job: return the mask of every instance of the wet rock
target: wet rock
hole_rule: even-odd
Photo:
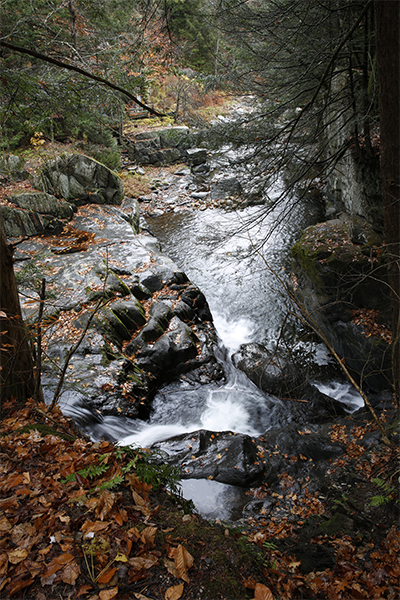
[[[155,302],[151,305],[150,312],[150,316],[149,320],[138,335],[127,345],[125,352],[129,356],[138,351],[150,342],[153,342],[162,336],[166,330],[173,315],[171,308],[162,302]]]
[[[207,161],[207,150],[203,148],[194,148],[186,150],[187,162],[191,167],[195,167],[201,165]]]
[[[144,310],[137,297],[132,299],[118,301],[111,304],[110,308],[130,332],[138,329],[144,325],[146,321]]]
[[[346,415],[345,407],[342,403],[320,392],[316,387],[309,383],[306,376],[296,369],[295,365],[282,356],[268,350],[260,344],[254,343],[242,344],[240,348],[232,357],[234,365],[244,372],[255,385],[267,394],[272,394],[280,398],[295,419],[302,423],[307,422],[323,422],[335,417]]]
[[[239,351],[232,355],[232,359],[235,366],[247,374],[247,375],[259,388],[268,393],[278,396],[287,396],[294,393],[299,386],[299,379],[297,370],[294,365],[282,356],[268,350],[260,344],[256,343],[250,343],[241,345]]]
[[[184,363],[197,355],[196,336],[190,328],[176,317],[173,317],[168,325],[168,329],[154,343],[143,346],[136,353],[136,363],[141,370],[152,373],[156,378],[168,378],[168,370],[177,368],[180,363]]]
[[[28,237],[46,233],[52,234],[61,231],[64,225],[63,221],[50,215],[43,215],[35,211],[29,211],[4,205],[0,207],[2,213],[6,235],[8,238],[21,237]]]
[[[249,436],[230,432],[220,432],[216,433],[205,430],[200,430],[195,432],[172,438],[156,445],[167,453],[172,464],[181,465],[183,478],[202,479],[212,479],[222,483],[244,487],[260,479],[263,475],[265,467],[258,457],[256,445]]]
[[[226,199],[227,196],[237,196],[241,195],[243,191],[240,182],[235,178],[226,178],[228,179],[221,180],[211,185],[211,200],[222,199]]]
[[[357,379],[362,375],[363,383],[375,391],[387,388],[391,377],[391,357],[390,348],[382,336],[371,335],[360,320],[353,319],[355,312],[363,309],[374,310],[379,314],[381,324],[389,324],[390,310],[390,303],[386,277],[386,269],[383,248],[378,245],[382,238],[372,230],[371,226],[359,218],[353,220],[344,214],[340,219],[320,223],[305,230],[301,238],[292,249],[293,266],[296,277],[296,294],[300,302],[311,315],[337,354],[345,360],[347,366]]]
[[[208,304],[204,295],[197,287],[190,285],[185,291],[182,295],[181,298],[182,303],[184,303],[190,308],[195,311],[196,315],[200,320],[205,321],[212,321],[212,316]]]

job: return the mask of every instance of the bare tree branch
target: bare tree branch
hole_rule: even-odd
[[[0,46],[7,48],[15,52],[21,53],[38,59],[53,65],[76,72],[86,77],[103,84],[112,89],[122,93],[145,110],[154,115],[160,117],[166,116],[166,113],[160,113],[153,108],[141,102],[140,100],[125,89],[113,83],[108,80],[93,74],[81,68],[64,62],[27,48],[22,47],[0,40]]]

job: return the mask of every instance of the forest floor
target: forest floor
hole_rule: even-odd
[[[290,495],[292,519],[263,518],[227,524],[203,520],[179,495],[167,491],[166,486],[176,483],[174,477],[145,450],[127,451],[108,442],[94,443],[80,436],[75,427],[57,408],[53,412],[31,400],[22,407],[11,401],[4,404],[0,429],[0,598],[28,598],[32,600],[71,600],[81,597],[85,600],[147,600],[195,600],[240,599],[273,600],[327,598],[333,600],[368,599],[395,600],[400,597],[400,534],[398,518],[398,447],[389,448],[378,442],[371,447],[358,442],[375,428],[370,422],[353,429],[351,436],[345,426],[333,426],[331,434],[346,445],[346,452],[331,465],[332,488],[297,501],[282,478],[282,506]],[[250,499],[269,492],[265,486],[249,491]],[[384,488],[375,484],[376,477],[384,481]],[[394,416],[390,410],[385,418]],[[347,485],[346,495],[341,487]]]

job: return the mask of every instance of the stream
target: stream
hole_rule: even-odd
[[[194,384],[183,377],[162,387],[155,396],[152,413],[148,422],[106,415],[101,422],[92,424],[91,436],[95,439],[105,437],[117,440],[120,444],[147,447],[178,435],[204,429],[216,432],[229,431],[256,436],[273,427],[286,425],[287,412],[280,400],[262,392],[240,371],[234,367],[230,357],[244,342],[258,342],[269,348],[273,348],[281,334],[281,328],[289,309],[287,300],[275,276],[267,267],[266,262],[284,279],[290,271],[290,248],[303,229],[318,220],[321,210],[314,201],[309,200],[301,203],[294,203],[289,219],[280,224],[278,208],[266,216],[264,206],[255,206],[236,211],[216,209],[167,213],[147,218],[148,229],[160,241],[163,253],[173,259],[185,272],[190,280],[202,290],[208,301],[219,338],[217,358],[223,365],[226,376],[223,384]],[[301,340],[302,328],[290,317],[285,324],[285,335],[295,347],[296,359],[307,368],[314,382],[321,391],[345,403],[350,411],[361,405],[361,399],[340,376],[323,344]],[[182,492],[185,498],[193,500],[198,511],[210,518],[233,520],[240,518],[247,500],[244,489],[212,481],[188,479],[182,481]],[[272,230],[265,245],[266,233]]]

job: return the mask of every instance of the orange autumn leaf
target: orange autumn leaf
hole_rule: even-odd
[[[273,597],[271,590],[263,584],[257,583],[255,587],[255,591],[254,600],[274,600]]]
[[[117,570],[117,569],[118,568],[114,567],[108,570],[99,577],[98,582],[98,583],[103,584],[107,584],[112,578]]]

